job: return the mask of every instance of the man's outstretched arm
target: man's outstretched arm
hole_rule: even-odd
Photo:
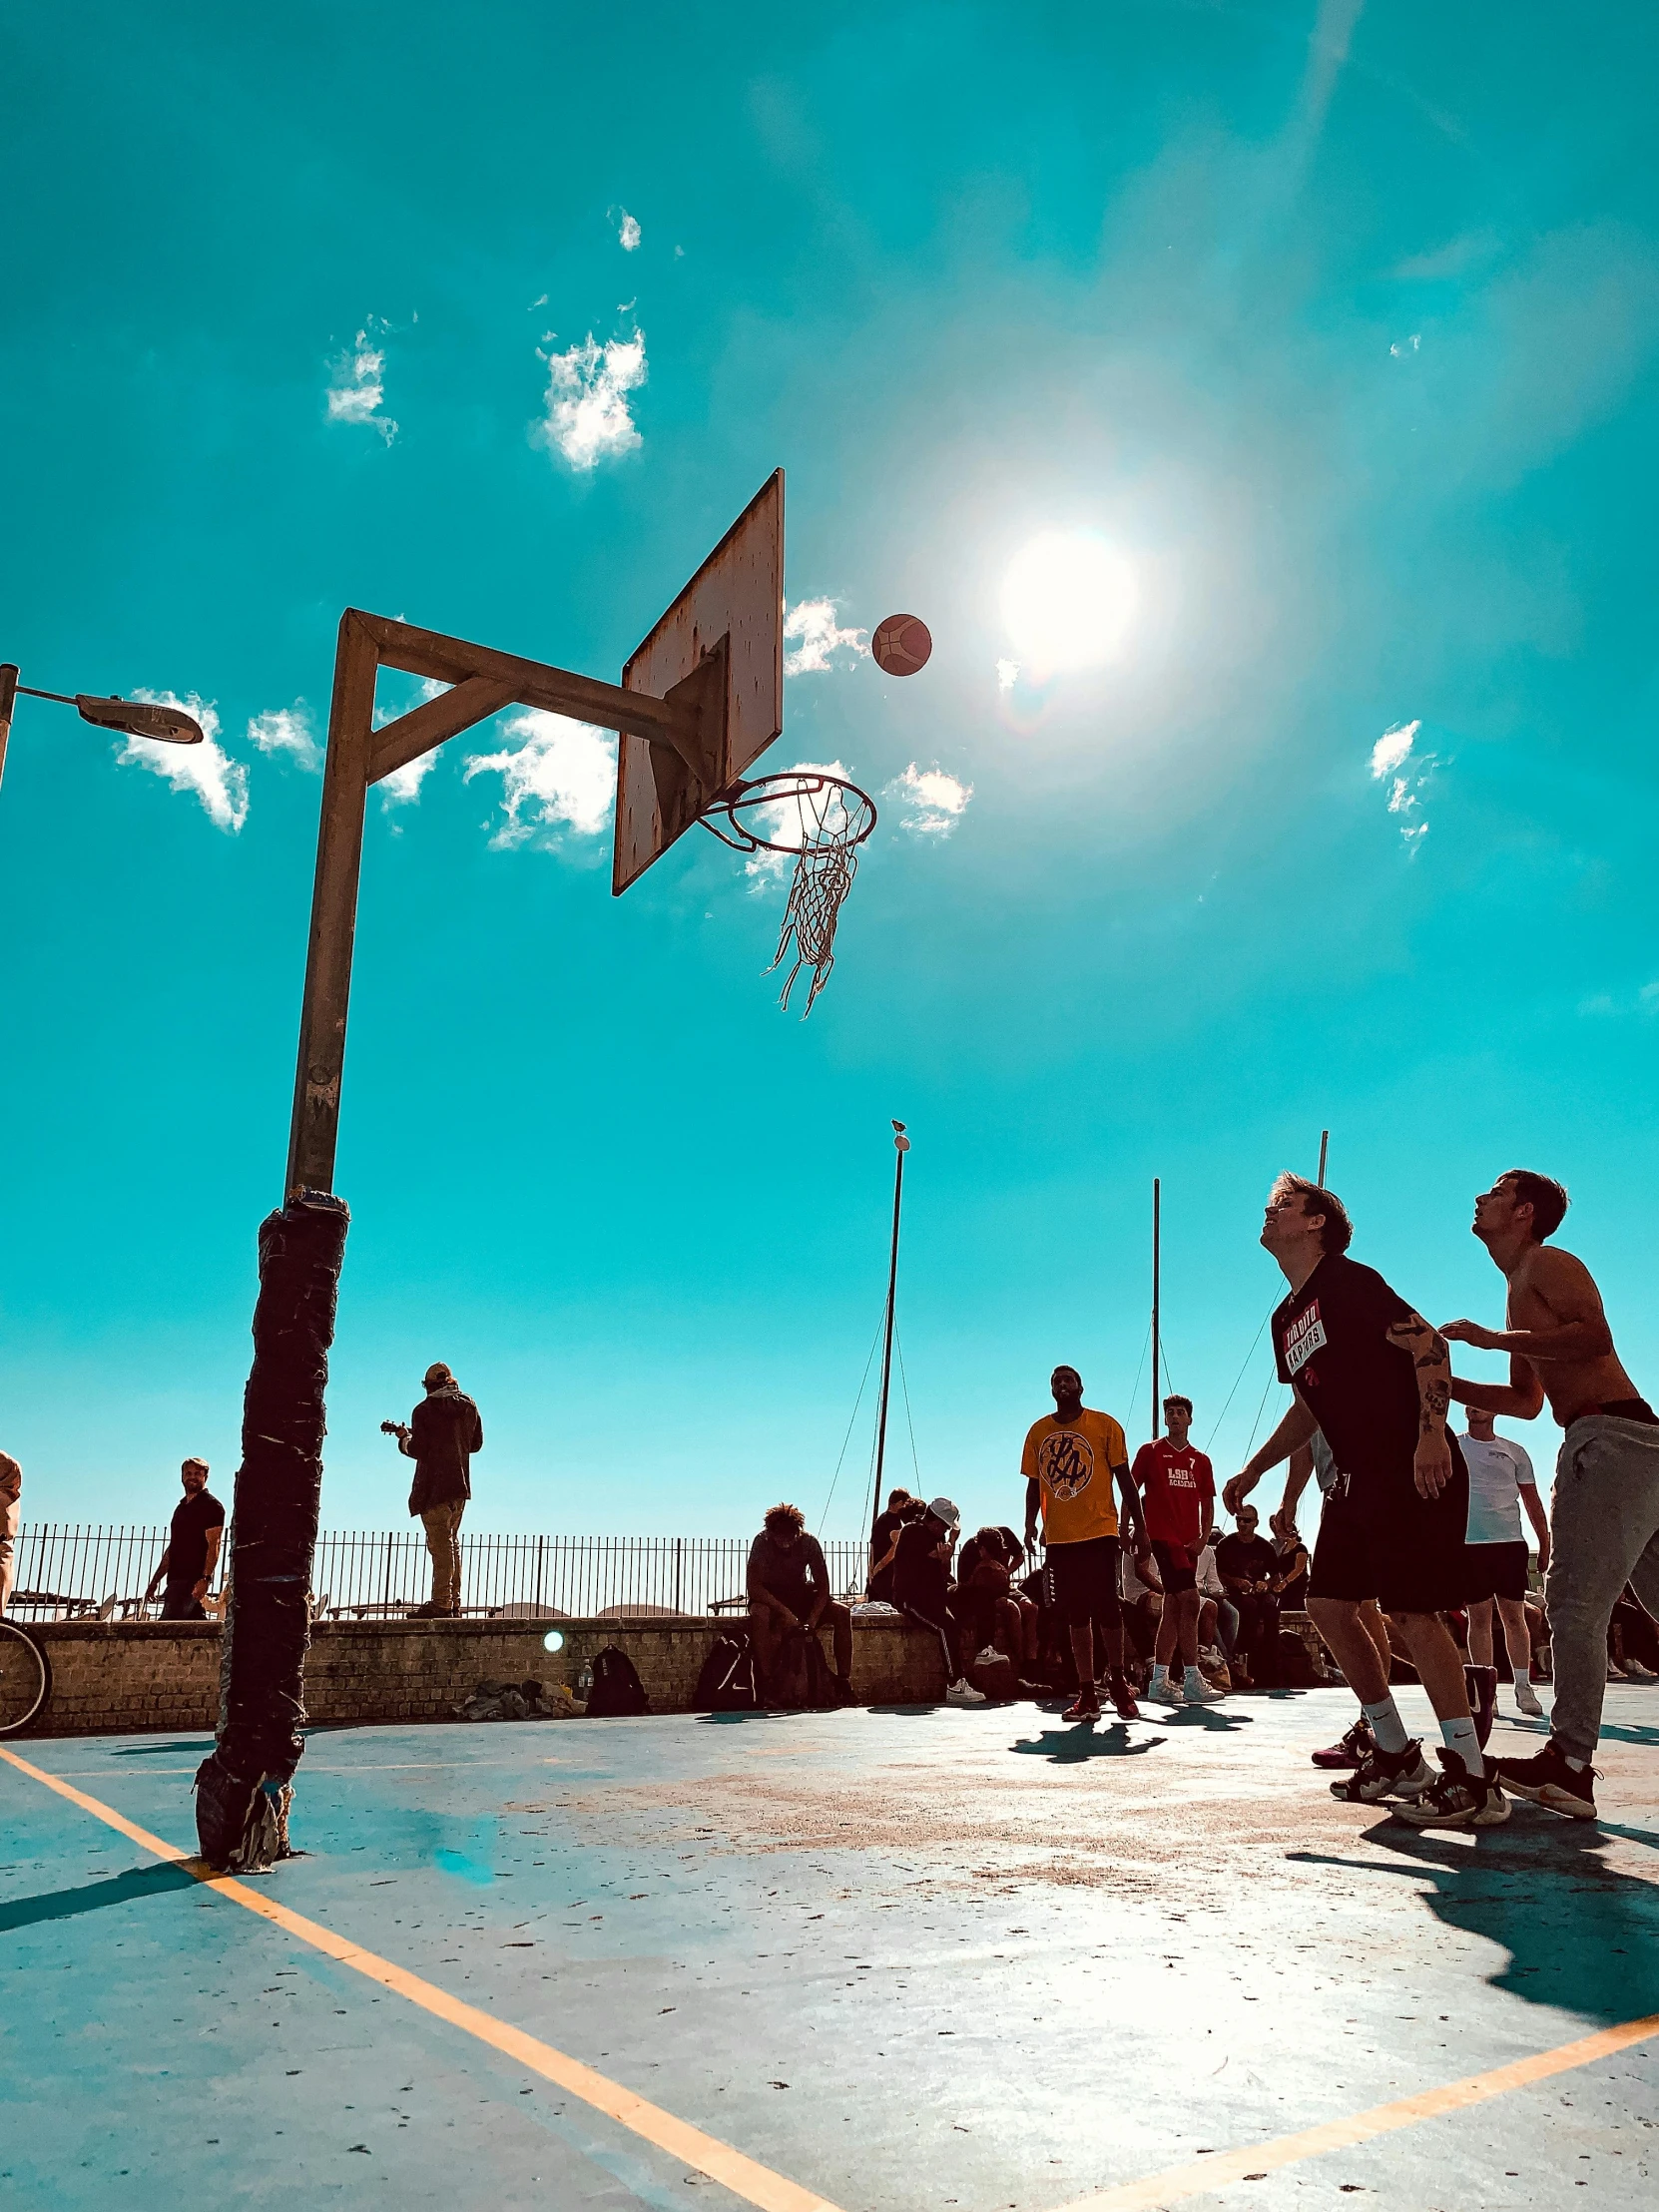
[[[1300,1446],[1310,1442],[1319,1425],[1317,1418],[1298,1394],[1271,1436],[1224,1487],[1223,1501],[1228,1511],[1235,1514],[1244,1497],[1255,1487],[1265,1472],[1286,1459]]]
[[[1529,1264],[1531,1285],[1553,1316],[1551,1326],[1541,1329],[1492,1331],[1465,1319],[1446,1324],[1442,1333],[1449,1341],[1535,1359],[1583,1362],[1608,1356],[1614,1348],[1599,1294],[1589,1271],[1573,1255],[1550,1248],[1540,1251]]]
[[[1509,1383],[1479,1382],[1453,1378],[1449,1386],[1453,1400],[1476,1409],[1513,1418],[1530,1419],[1537,1417],[1544,1404],[1544,1393],[1537,1374],[1525,1359],[1511,1354]]]

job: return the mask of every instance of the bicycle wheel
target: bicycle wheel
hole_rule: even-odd
[[[40,1713],[50,1692],[50,1672],[46,1655],[40,1645],[16,1623],[0,1618],[0,1739],[20,1732]]]

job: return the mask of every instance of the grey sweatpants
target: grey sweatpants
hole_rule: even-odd
[[[1574,1421],[1565,1433],[1558,1456],[1551,1516],[1552,1549],[1544,1593],[1553,1648],[1555,1692],[1551,1733],[1570,1757],[1588,1763],[1597,1746],[1606,1680],[1606,1636],[1612,1610],[1628,1580],[1648,1610],[1659,1615],[1659,1426],[1606,1415],[1589,1415]]]

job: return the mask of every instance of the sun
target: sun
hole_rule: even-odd
[[[1094,667],[1117,655],[1136,610],[1135,572],[1128,560],[1095,531],[1047,531],[1028,542],[1010,563],[1002,586],[1001,611],[1009,635],[1029,674],[1040,681],[1051,674]]]

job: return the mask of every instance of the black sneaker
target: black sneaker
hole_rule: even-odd
[[[1529,1758],[1507,1758],[1487,1763],[1503,1786],[1513,1794],[1574,1819],[1592,1820],[1598,1817],[1594,1794],[1595,1769],[1587,1765],[1581,1768],[1569,1764],[1557,1741],[1553,1737],[1543,1751]]]
[[[1374,1746],[1356,1772],[1330,1784],[1332,1797],[1349,1802],[1373,1803],[1388,1797],[1415,1797],[1430,1787],[1435,1779],[1422,1757],[1420,1743],[1411,1739],[1400,1753],[1389,1753]]]
[[[1478,1828],[1500,1825],[1510,1817],[1510,1807],[1497,1783],[1485,1771],[1473,1776],[1455,1754],[1442,1748],[1438,1754],[1443,1771],[1413,1802],[1397,1804],[1391,1808],[1393,1815],[1416,1827]]]
[[[1483,1750],[1488,1740],[1495,1717],[1497,1688],[1496,1667],[1467,1664],[1464,1669],[1466,1689],[1479,1746]]]

